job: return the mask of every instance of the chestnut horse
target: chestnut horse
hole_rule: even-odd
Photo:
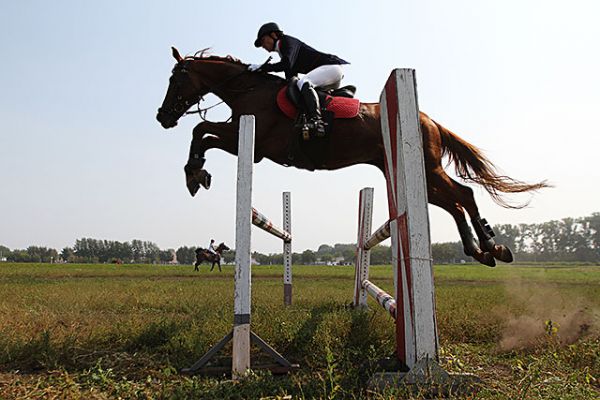
[[[172,73],[164,101],[158,110],[157,119],[165,129],[174,127],[190,107],[199,102],[206,93],[214,93],[232,109],[231,122],[201,122],[194,128],[188,163],[185,168],[187,188],[193,197],[201,185],[208,190],[211,176],[204,168],[206,150],[217,148],[237,156],[239,116],[244,115],[256,115],[255,162],[259,162],[265,157],[281,165],[311,170],[317,169],[332,170],[359,164],[368,164],[378,167],[385,175],[383,142],[380,121],[380,105],[376,103],[361,103],[358,117],[348,119],[334,119],[331,133],[324,137],[303,142],[292,121],[277,108],[276,99],[277,92],[287,83],[283,78],[261,72],[248,72],[246,64],[230,57],[204,56],[183,58],[174,47],[173,55],[177,61]],[[510,263],[513,259],[511,251],[505,246],[496,244],[493,238],[494,234],[486,220],[480,217],[472,189],[457,182],[446,174],[442,165],[442,157],[446,156],[454,163],[456,172],[461,179],[482,185],[498,205],[508,208],[522,208],[506,203],[500,196],[504,193],[521,193],[547,187],[545,182],[529,184],[498,174],[495,167],[480,150],[436,122],[424,113],[420,113],[420,129],[423,137],[424,155],[429,202],[446,210],[455,220],[464,248],[465,254],[488,266],[495,266],[497,260]],[[465,209],[470,218],[478,239],[474,237],[465,215]]]
[[[200,248],[195,249],[196,257],[196,261],[194,265],[195,271],[199,271],[199,266],[203,261],[207,261],[212,263],[210,271],[212,272],[214,268],[215,264],[217,264],[220,272],[222,272],[220,263],[221,257],[223,251],[230,250],[230,248],[223,243],[220,243],[215,250],[216,254],[210,252],[206,249]]]

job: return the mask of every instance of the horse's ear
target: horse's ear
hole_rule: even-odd
[[[172,47],[172,51],[173,57],[178,61],[176,62],[181,62],[183,59],[178,51],[175,47]]]

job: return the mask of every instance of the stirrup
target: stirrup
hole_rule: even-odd
[[[315,133],[317,137],[321,137],[325,136],[325,130],[327,123],[322,120],[321,118],[314,117],[309,121],[310,129]]]

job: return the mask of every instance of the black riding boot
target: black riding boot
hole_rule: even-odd
[[[318,96],[314,88],[309,82],[305,82],[302,87],[301,92],[304,102],[308,116],[309,122],[308,120],[309,129],[313,130],[317,136],[324,136],[325,132],[325,124],[322,119],[321,114],[319,100]]]

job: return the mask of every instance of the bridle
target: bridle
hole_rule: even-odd
[[[183,99],[181,95],[177,95],[177,101],[169,108],[159,108],[159,113],[162,112],[169,114],[180,114],[183,116],[193,114],[198,114],[201,119],[206,122],[207,111],[225,102],[222,100],[217,103],[201,109],[201,104],[204,100],[204,96],[209,92],[198,96],[197,100]],[[203,59],[200,57],[188,57],[174,66],[171,79],[173,79],[178,91],[187,83],[193,85],[188,73],[187,65],[186,61],[191,60],[198,60]],[[211,88],[210,92],[215,92],[236,78],[248,71],[245,69],[238,73],[229,77]],[[233,90],[231,91],[243,93],[254,90],[254,88]],[[270,57],[257,69],[259,70],[265,65],[269,63],[272,57]],[[187,111],[193,104],[197,104],[197,109],[192,111]],[[232,118],[230,117],[226,122]],[[185,78],[180,77],[185,76]]]
[[[185,99],[179,94],[178,94],[175,101],[170,107],[166,108],[160,107],[158,110],[159,113],[163,113],[171,115],[186,115],[186,110],[196,103],[199,105],[203,98],[203,95],[199,95],[196,99]],[[171,85],[176,86],[177,93],[181,93],[181,88],[187,84],[194,85],[188,74],[187,65],[184,63],[177,63],[173,69],[171,79],[170,77]]]

